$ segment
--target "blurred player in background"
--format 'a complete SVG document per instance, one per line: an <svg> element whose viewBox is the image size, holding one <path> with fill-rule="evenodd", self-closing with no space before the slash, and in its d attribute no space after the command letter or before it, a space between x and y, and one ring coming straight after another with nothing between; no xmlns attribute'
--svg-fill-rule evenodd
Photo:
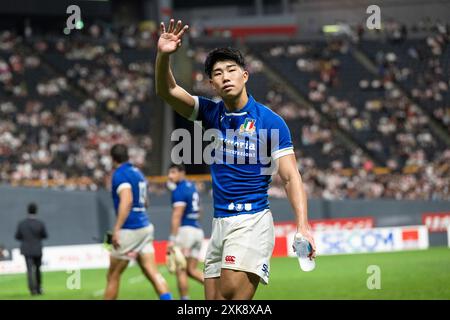
<svg viewBox="0 0 450 320"><path fill-rule="evenodd" d="M264 160L271 159L277 164L279 173L296 218L297 230L311 244L310 259L314 258L315 245L307 217L307 199L300 174L298 170L289 129L282 118L265 106L255 101L246 91L246 83L249 77L242 54L237 50L229 48L218 48L209 53L205 63L205 71L215 92L222 100L217 102L201 97L192 96L177 84L170 67L170 56L181 46L182 36L188 30L188 26L183 26L181 20L176 23L171 19L167 30L162 22L155 68L156 74L156 92L182 116L192 121L200 119L204 128L219 131L222 137L226 137L229 129L240 134L221 144L219 152L228 157L224 163L211 163L211 173L213 186L214 208L213 228L205 262L205 299L252 299L260 281L266 285L269 279L270 261L275 241L273 219L270 211L267 192L271 179L271 174L263 173L266 167L261 157L247 147L243 156L245 162L236 161L237 155L227 147L227 142L233 146L237 138L237 143L246 146L245 138L252 144L269 151ZM262 128L269 134L265 137L271 137L271 133L279 133L278 143L272 141L270 149L268 140L261 139L260 133L253 134ZM233 161L228 161L230 153Z"/></svg>
<svg viewBox="0 0 450 320"><path fill-rule="evenodd" d="M113 247L110 256L110 265L107 277L107 285L104 298L108 300L117 298L121 275L128 265L129 261L136 258L139 265L144 274L153 285L161 300L171 300L171 295L165 280L158 270L156 265L154 256L153 237L154 230L146 213L147 201L147 184L146 179L139 169L135 167L129 162L128 151L126 146L122 144L117 144L112 147L111 154L115 170L112 177L112 195L117 217L112 236L112 243Z"/></svg>
<svg viewBox="0 0 450 320"><path fill-rule="evenodd" d="M189 277L203 284L204 280L203 273L197 268L199 255L204 237L204 233L199 224L199 195L194 184L185 178L185 169L183 165L174 164L169 167L168 176L168 181L173 184L172 197L172 209L171 232L168 245L168 250L171 251L180 247L182 254L186 257L186 268L177 268L176 273L179 292L182 300L188 300L188 277Z"/></svg>

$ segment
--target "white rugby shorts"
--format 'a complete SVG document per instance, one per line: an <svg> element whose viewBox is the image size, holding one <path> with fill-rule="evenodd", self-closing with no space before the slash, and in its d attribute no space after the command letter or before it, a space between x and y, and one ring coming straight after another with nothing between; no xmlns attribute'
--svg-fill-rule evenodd
<svg viewBox="0 0 450 320"><path fill-rule="evenodd" d="M148 253L154 253L153 241L154 237L154 228L152 224L143 228L133 229L121 229L119 232L119 249L112 247L111 252L111 256L120 259L127 260L131 260L136 259L138 255Z"/></svg>
<svg viewBox="0 0 450 320"><path fill-rule="evenodd" d="M262 284L268 284L270 268L270 262L275 242L273 218L269 209L266 209L261 212L213 219L212 232L206 255L204 274L204 278L211 278L220 277L221 269L228 269L244 271L258 275Z"/></svg>
<svg viewBox="0 0 450 320"><path fill-rule="evenodd" d="M181 249L186 258L192 258L199 259L199 256L204 238L204 234L202 229L197 227L189 226L180 226L175 240L175 244Z"/></svg>

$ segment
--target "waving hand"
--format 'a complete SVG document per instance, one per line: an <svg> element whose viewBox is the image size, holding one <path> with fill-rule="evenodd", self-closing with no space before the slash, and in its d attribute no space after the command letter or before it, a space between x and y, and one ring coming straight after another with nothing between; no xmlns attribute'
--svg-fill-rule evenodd
<svg viewBox="0 0 450 320"><path fill-rule="evenodd" d="M161 21L160 29L161 33L160 37L158 41L158 51L161 53L170 54L175 52L181 45L181 41L182 37L189 27L185 24L182 28L182 21L179 19L175 26L174 19L171 19L167 30L166 29L165 24Z"/></svg>

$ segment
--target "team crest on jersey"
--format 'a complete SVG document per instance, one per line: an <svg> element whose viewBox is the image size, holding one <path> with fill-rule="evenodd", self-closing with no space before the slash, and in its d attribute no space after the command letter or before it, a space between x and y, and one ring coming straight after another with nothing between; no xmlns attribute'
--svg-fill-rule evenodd
<svg viewBox="0 0 450 320"><path fill-rule="evenodd" d="M255 119L247 118L246 117L245 121L240 127L239 133L241 134L246 133L250 135L251 135L255 132L256 128L255 124L256 120Z"/></svg>

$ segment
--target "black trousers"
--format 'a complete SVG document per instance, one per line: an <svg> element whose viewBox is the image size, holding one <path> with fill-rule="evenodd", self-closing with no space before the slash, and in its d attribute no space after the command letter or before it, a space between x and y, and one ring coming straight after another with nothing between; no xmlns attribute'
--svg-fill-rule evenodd
<svg viewBox="0 0 450 320"><path fill-rule="evenodd" d="M42 260L42 256L25 256L27 270L28 286L31 294L38 294L42 292L41 285L41 273L40 269Z"/></svg>

